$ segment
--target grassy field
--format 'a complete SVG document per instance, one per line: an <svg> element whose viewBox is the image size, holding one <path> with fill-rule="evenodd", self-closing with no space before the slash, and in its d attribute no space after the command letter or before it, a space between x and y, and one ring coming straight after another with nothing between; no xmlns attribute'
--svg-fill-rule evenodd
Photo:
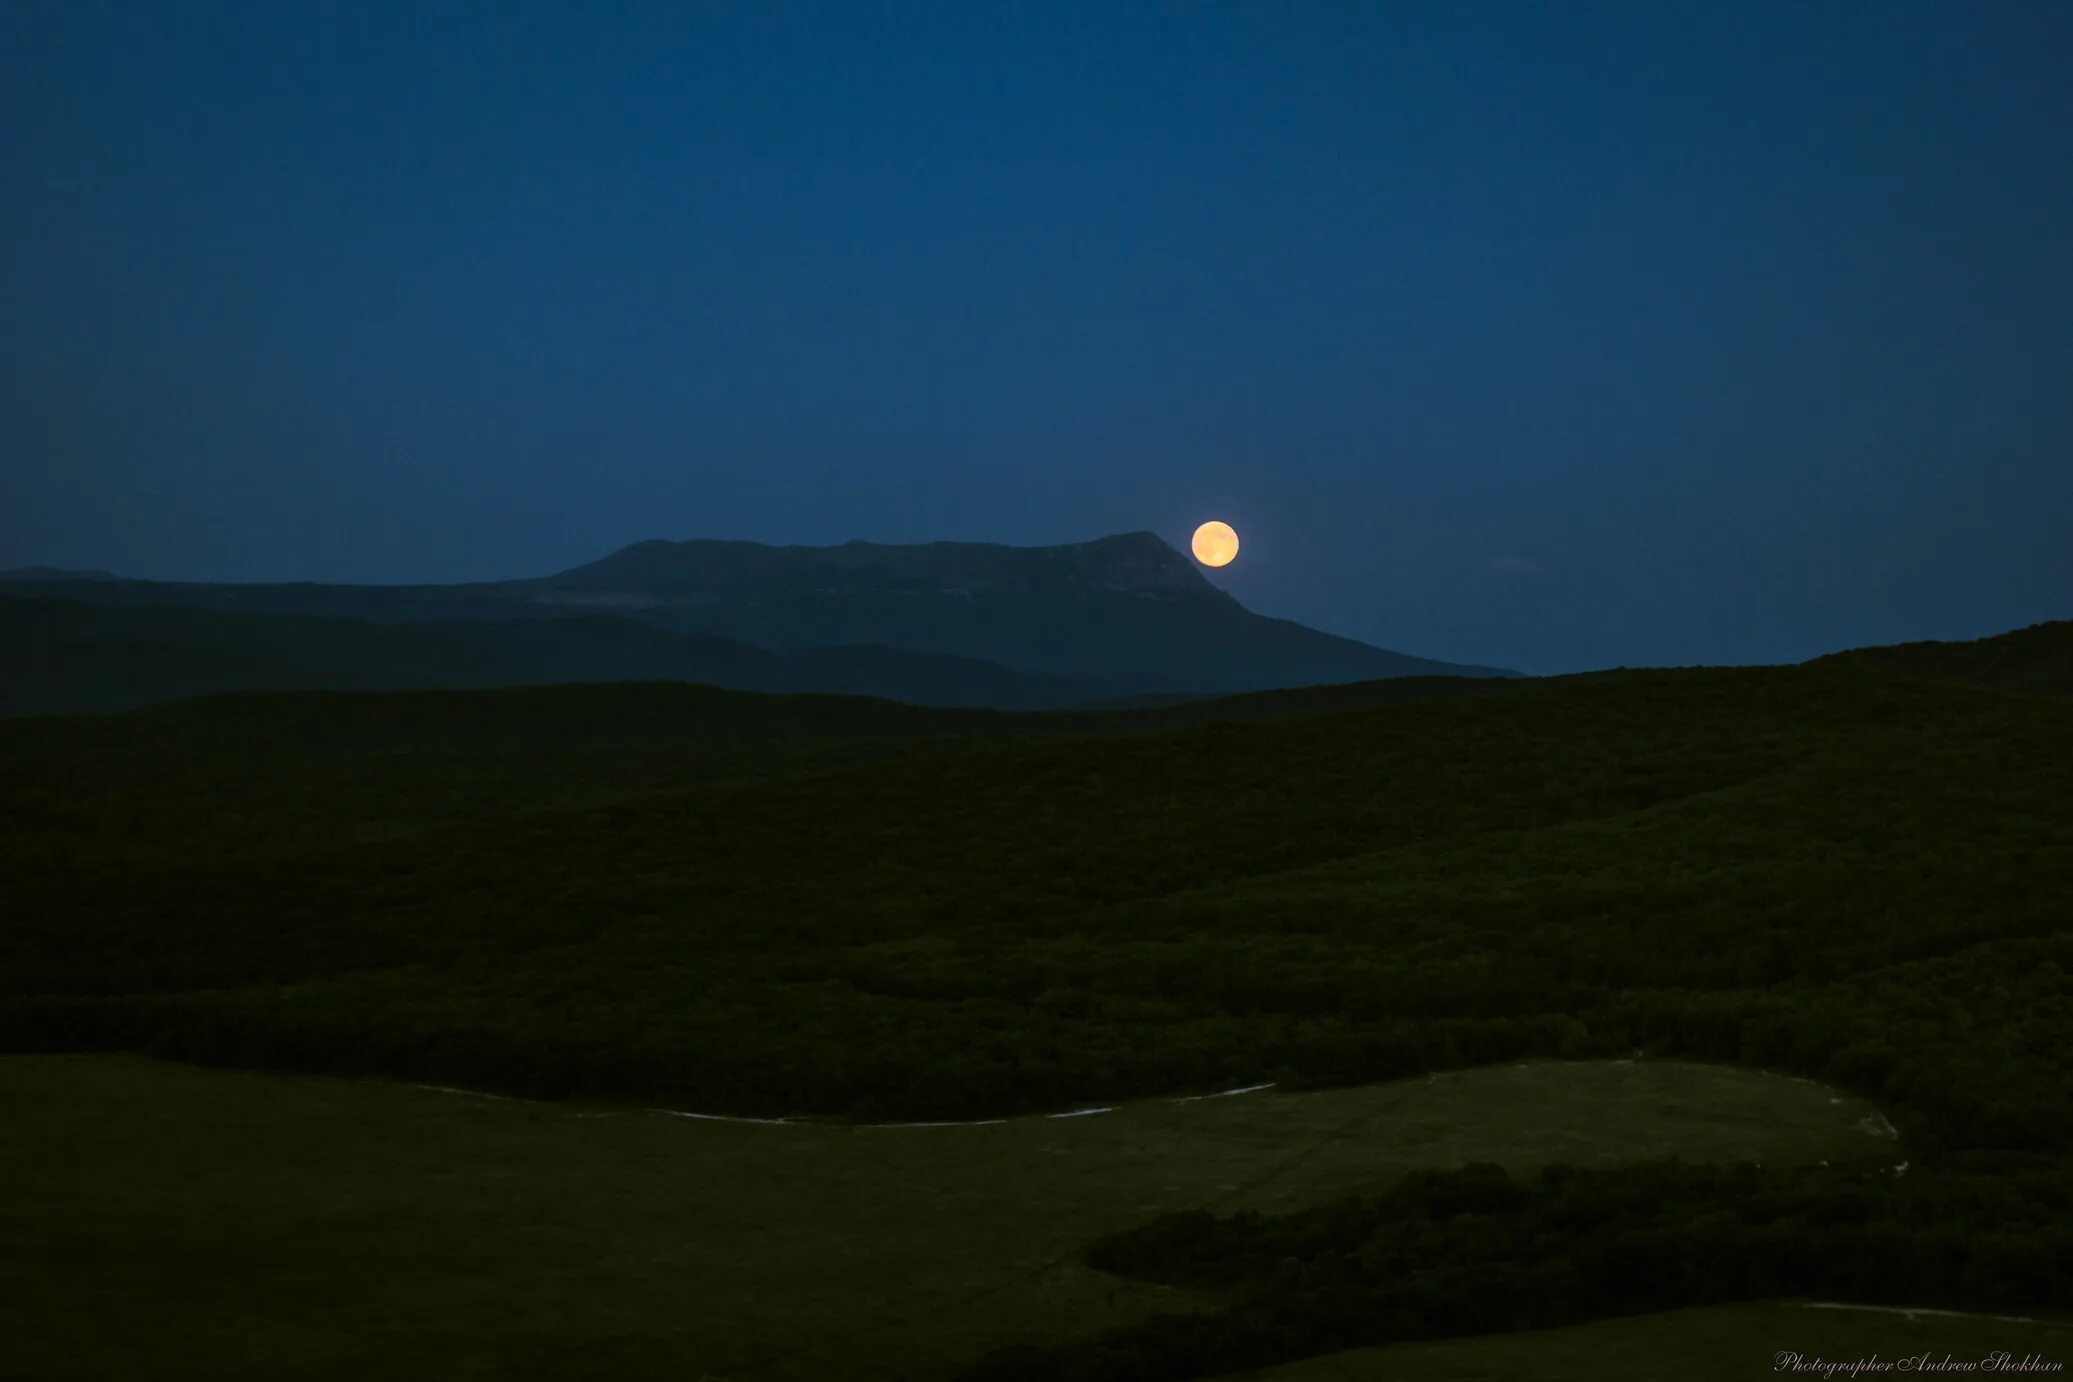
<svg viewBox="0 0 2073 1382"><path fill-rule="evenodd" d="M1484 1160L1525 1168L1551 1161L1600 1166L1648 1155L1779 1161L1903 1157L1865 1104L1804 1081L1682 1062L1527 1063L1360 1088L1127 1104L1105 1114L959 1127L776 1126L688 1119L624 1108L495 1100L368 1082L217 1073L126 1057L0 1057L0 1239L0 1376L43 1379L534 1378L941 1378L1001 1342L1063 1340L1192 1303L1187 1293L1094 1273L1077 1259L1090 1239L1170 1209L1287 1210L1377 1186L1410 1169Z"/></svg>
<svg viewBox="0 0 2073 1382"><path fill-rule="evenodd" d="M28 1376L744 1376L946 1376L1115 1382L1168 1382L1355 1347L1827 1292L1848 1300L2028 1313L2073 1310L2073 1097L2063 1059L2073 1035L2073 704L2064 693L2073 624L1965 646L1901 649L1798 667L1619 672L1538 682L1333 689L1095 714L1018 716L644 684L483 693L229 697L108 718L0 723L0 1042L8 1053L5 1298ZM1907 1142L1905 1178L1852 1165L1869 1116L1827 1086L1873 1101ZM593 1104L533 1104L257 1073L386 1078ZM605 1103L824 1120L783 1128L606 1112ZM1745 1174L1650 1165L1665 1153L1767 1162ZM984 1128L836 1127L846 1121L999 1117ZM1278 1092L1187 1104L1167 1098L1265 1082ZM252 1073L220 1074L92 1054L118 1051ZM1136 1100L1121 1112L1054 1120L1026 1116Z"/></svg>
<svg viewBox="0 0 2073 1382"><path fill-rule="evenodd" d="M2003 1352L2019 1363L2026 1355L2073 1367L2073 1323L1891 1314L1857 1309L1810 1308L1802 1303L1765 1302L1616 1319L1570 1328L1356 1350L1244 1375L1248 1382L1591 1382L1750 1382L1770 1375L1815 1377L1830 1382L1829 1374L1781 1370L1778 1354L1797 1353L1803 1362L1843 1363L1872 1359L1897 1366L1904 1359L1979 1363Z"/></svg>

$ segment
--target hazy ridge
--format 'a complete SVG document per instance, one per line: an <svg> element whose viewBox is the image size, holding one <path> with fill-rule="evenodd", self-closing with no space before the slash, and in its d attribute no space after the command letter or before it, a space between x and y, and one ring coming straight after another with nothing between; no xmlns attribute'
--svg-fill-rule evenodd
<svg viewBox="0 0 2073 1382"><path fill-rule="evenodd" d="M598 561L543 578L446 586L252 585L117 580L44 569L0 573L0 652L17 671L0 713L100 712L217 690L382 689L672 679L750 690L867 694L931 705L1052 708L1125 696L1213 694L1405 676L1504 676L1506 672L1412 657L1254 614L1209 583L1191 561L1148 532L1032 549L970 543L774 547L742 542L640 542Z"/></svg>

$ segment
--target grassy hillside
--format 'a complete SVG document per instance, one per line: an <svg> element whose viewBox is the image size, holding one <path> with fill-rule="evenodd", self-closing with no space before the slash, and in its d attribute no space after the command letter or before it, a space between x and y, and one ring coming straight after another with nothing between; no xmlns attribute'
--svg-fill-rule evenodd
<svg viewBox="0 0 2073 1382"><path fill-rule="evenodd" d="M1105 1115L947 1128L774 1127L693 1120L627 1110L490 1101L398 1086L211 1072L122 1058L0 1058L0 1104L9 1110L0 1168L0 1375L48 1382L361 1378L827 1379L943 1378L995 1345L1081 1338L1194 1298L1190 1293L1116 1280L1079 1262L1083 1243L1159 1210L1213 1205L1292 1209L1458 1159L1609 1164L1647 1147L1702 1159L1812 1160L1894 1152L1862 1129L1866 1107L1785 1078L1671 1063L1542 1065L1344 1091L1127 1105Z"/></svg>
<svg viewBox="0 0 2073 1382"><path fill-rule="evenodd" d="M1848 651L1822 659L1818 663L1878 673L1899 673L1943 680L2060 695L2073 693L2073 621L2052 621L1989 638L1965 642L1925 642Z"/></svg>
<svg viewBox="0 0 2073 1382"><path fill-rule="evenodd" d="M2020 1052L2048 1016L2024 996L2057 972L2069 875L2064 777L2073 731L2065 703L1809 669L1747 669L1531 685L1482 698L1122 736L941 743L868 764L656 786L571 805L487 802L412 830L399 810L378 839L344 839L322 800L301 805L310 830L253 859L244 839L294 816L299 784L265 776L228 812L199 792L159 815L144 792L81 802L62 763L10 776L5 956L12 1039L139 1042L190 1056L470 1081L515 1091L661 1093L734 1112L983 1113L1277 1078L1329 1084L1528 1053L1625 1052L1637 1044L1778 1062L1849 1078L1924 1114L2036 1143L2063 1133L2061 1100L2018 1097L2042 1075ZM1930 1046L1967 1068L1895 1084L1896 1053ZM1960 1006L1998 990L2012 1017L1997 1033L1976 1034ZM1885 991L1906 981L1935 984L1945 1003L1893 1005ZM1989 1071L1968 1068L1984 1049L2010 1057ZM170 856L151 851L159 828L179 841Z"/></svg>
<svg viewBox="0 0 2073 1382"><path fill-rule="evenodd" d="M1909 1143L1905 1180L1666 1180L1662 1216L1575 1237L1583 1257L1542 1262L1565 1318L1781 1294L1778 1282L1829 1282L1806 1264L1868 1260L1901 1265L1867 1287L1909 1304L2067 1305L2073 1281L2073 1190L2064 1177L2073 1110L2061 1053L2072 1043L2073 699L2039 691L2068 634L2062 624L1924 666L1865 656L1798 667L1617 673L1493 686L1323 691L1066 717L931 712L867 701L741 697L683 687L602 687L496 696L226 698L102 721L22 721L1 730L0 1039L16 1051L127 1049L223 1065L394 1078L762 1116L945 1118L1008 1115L1277 1081L1285 1088L1346 1086L1527 1057L1692 1057L1795 1072L1874 1100ZM1504 1224L1450 1226L1432 1245L1455 1274L1378 1314L1361 1271L1296 1253L1295 1281L1336 1281L1342 1314L1321 1318L1272 1271L1232 1274L1201 1318L980 1375L1137 1378L1198 1376L1204 1336L1262 1360L1374 1341L1362 1320L1432 1331L1484 1310L1481 1251L1568 1203L1527 1199ZM1604 1279L1612 1261L1713 1261L1724 1251L1745 1267L1666 1299ZM1163 1227L1238 1264L1257 1226ZM1756 1203L1786 1227L1748 1242L1735 1227ZM1117 1289L1152 1289L1169 1267L1143 1259ZM1333 1211L1351 1234L1381 1211L1353 1201Z"/></svg>
<svg viewBox="0 0 2073 1382"><path fill-rule="evenodd" d="M1826 1303L1769 1302L1666 1312L1561 1329L1354 1350L1244 1375L1248 1382L1376 1382L1403 1377L1435 1382L1651 1382L1673 1377L1690 1382L1738 1382L1778 1373L1781 1354L1798 1354L1798 1361L1848 1364L1861 1360L1897 1365L1903 1360L1980 1364L2005 1352L2017 1364L2029 1356L2066 1365L2073 1362L2073 1323L1826 1308Z"/></svg>
<svg viewBox="0 0 2073 1382"><path fill-rule="evenodd" d="M1500 693L1515 681L1405 678L1181 703L1142 710L1007 715L993 710L924 708L875 699L821 695L772 696L676 683L411 692L227 693L120 715L0 719L0 817L25 840L51 828L102 853L225 858L298 850L577 803L596 804L717 779L778 775L874 761L974 742L1136 734L1222 722L1296 717L1327 709L1406 704Z"/></svg>

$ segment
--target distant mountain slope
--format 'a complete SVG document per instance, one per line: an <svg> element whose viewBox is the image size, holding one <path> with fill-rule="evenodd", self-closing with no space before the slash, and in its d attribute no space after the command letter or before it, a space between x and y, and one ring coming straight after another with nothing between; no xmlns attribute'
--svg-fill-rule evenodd
<svg viewBox="0 0 2073 1382"><path fill-rule="evenodd" d="M488 686L520 679L518 665L490 649L469 647L442 637L436 628L388 626L286 615L236 615L179 607L96 608L69 600L0 599L0 661L8 672L0 682L0 713L19 715L122 710L221 690L379 689L389 687Z"/></svg>
<svg viewBox="0 0 2073 1382"><path fill-rule="evenodd" d="M676 632L610 616L381 624L356 619L274 614L241 614L173 606L96 607L72 601L0 598L0 715L119 711L219 691L384 690L503 687L578 682L685 681L764 692L835 692L881 696L927 704L964 704L1030 708L1064 706L1100 694L1100 685L1017 673L974 661L882 648L830 648L797 655L777 654L714 635Z"/></svg>
<svg viewBox="0 0 2073 1382"><path fill-rule="evenodd" d="M1028 548L963 542L896 546L857 542L822 549L711 541L638 543L598 561L543 578L449 586L246 585L105 580L52 574L0 581L0 594L72 600L100 606L175 605L235 613L322 616L390 623L513 621L584 614L606 615L679 633L713 635L779 653L837 648L895 650L966 660L934 667L907 661L888 682L887 651L815 654L813 682L942 704L980 694L988 705L1058 704L1025 684L969 663L1084 684L1084 699L1154 693L1216 694L1414 676L1506 676L1512 673L1409 656L1252 613L1207 581L1193 562L1148 532L1077 544ZM602 664L573 679L604 679Z"/></svg>
<svg viewBox="0 0 2073 1382"><path fill-rule="evenodd" d="M2040 623L1998 635L1965 642L1928 641L1846 651L1811 660L1810 665L1877 667L1941 680L1998 686L2027 691L2073 694L2073 619Z"/></svg>
<svg viewBox="0 0 2073 1382"><path fill-rule="evenodd" d="M73 569L44 566L25 566L0 570L0 582L35 582L39 583L85 581L113 582L127 579L108 572L89 569Z"/></svg>
<svg viewBox="0 0 2073 1382"><path fill-rule="evenodd" d="M1419 675L1498 676L1505 671L1412 657L1252 613L1206 580L1193 562L1147 531L1064 546L1025 548L963 542L897 546L855 542L835 547L768 547L736 542L647 542L524 586L542 603L613 608L666 626L722 634L773 647L801 648L834 643L874 643L988 660L1019 669L1105 680L1121 695L1148 692L1229 692Z"/></svg>

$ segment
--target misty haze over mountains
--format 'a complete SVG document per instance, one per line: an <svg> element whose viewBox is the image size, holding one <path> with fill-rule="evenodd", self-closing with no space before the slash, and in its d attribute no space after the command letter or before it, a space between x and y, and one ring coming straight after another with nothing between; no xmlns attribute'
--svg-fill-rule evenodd
<svg viewBox="0 0 2073 1382"><path fill-rule="evenodd" d="M0 708L12 714L113 710L217 690L395 689L631 680L690 680L746 690L869 694L921 704L1048 708L1144 694L1215 694L1415 676L1510 676L1508 670L1446 663L1370 646L1248 611L1154 534L1142 532L1042 548L973 543L783 547L733 541L642 541L596 561L545 577L447 586L167 583L40 567L0 573L0 639L18 676Z"/></svg>

